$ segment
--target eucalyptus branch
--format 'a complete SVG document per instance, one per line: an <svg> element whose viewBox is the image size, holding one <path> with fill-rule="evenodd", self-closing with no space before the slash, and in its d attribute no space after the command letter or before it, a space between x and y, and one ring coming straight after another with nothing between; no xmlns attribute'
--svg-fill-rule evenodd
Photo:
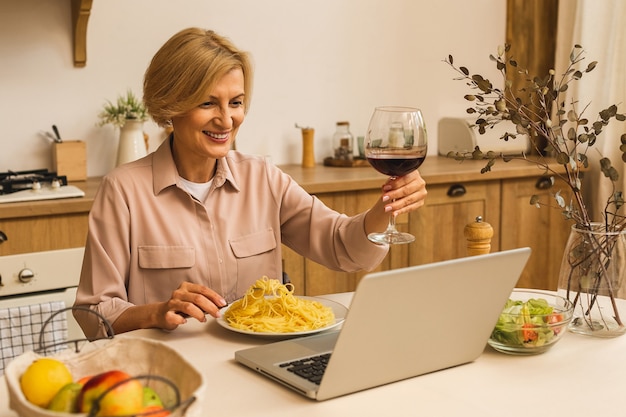
<svg viewBox="0 0 626 417"><path fill-rule="evenodd" d="M555 79L555 71L551 69L545 77L530 77L527 70L520 67L515 59L504 57L510 50L510 45L499 48L496 56L490 55L504 81L502 89L493 86L491 82L479 74L471 74L466 67L456 66L451 55L444 61L460 75L455 80L464 80L473 93L463 97L473 105L467 108L467 114L476 115L475 126L480 134L484 134L488 129L505 120L510 121L516 126L515 132L507 132L502 135L503 140L515 139L520 134L530 136L532 145L542 163L534 162L569 186L572 202L566 205L561 195L556 199L566 218L573 219L581 226L589 228L592 221L582 195L581 172L588 167L587 151L596 143L597 138L612 119L624 122L626 115L617 112L617 106L613 105L601 111L593 124L589 125L589 120L584 117L588 104L579 112L577 102L571 99L568 110L563 96L568 90L570 85L595 69L597 62L593 61L582 70L578 68L585 59L583 47L576 45L571 51L569 64L561 77ZM471 152L452 152L447 155L458 160L469 159L486 159L487 163L481 172L490 172L497 159L506 162L517 159L531 160L524 154L518 157L481 151L478 147ZM623 200L615 198L608 201L605 211L613 220L625 218L617 213L623 204ZM525 86L519 91L513 91L512 82L508 77L507 68L512 68L524 76ZM606 157L601 159L601 171L615 184L618 178L617 172ZM557 163L564 167L564 173L553 170L545 160L545 154L553 155ZM622 138L623 159L626 163L626 133ZM543 138L547 144L545 149L540 149L537 138ZM526 93L528 101L525 102L521 93ZM537 200L531 199L531 204L535 204Z"/></svg>
<svg viewBox="0 0 626 417"><path fill-rule="evenodd" d="M590 104L585 104L579 112L579 102L572 99L566 103L566 94L570 86L596 67L595 61L580 69L585 58L583 48L576 44L571 52L568 66L560 77L555 78L555 71L551 69L545 77L530 77L527 70L520 68L514 59L504 57L511 50L509 45L498 49L497 56L489 55L504 81L502 89L495 88L489 80L478 74L473 74L464 66L455 66L451 54L445 62L461 76L454 79L465 81L473 93L463 96L471 104L466 113L476 116L474 127L482 134L502 121L511 121L515 126L515 132L506 132L501 136L501 140L515 139L517 135L527 135L538 156L529 159L526 154L510 156L489 151L484 152L478 147L468 152L450 152L447 156L461 161L466 159L487 160L480 173L490 172L496 161L527 160L546 172L551 173L551 182L556 176L569 187L569 202L560 190L552 195L553 204L542 202L536 194L531 197L530 203L537 207L559 208L565 218L576 222L576 231L583 234L564 256L571 268L563 270L564 286L568 300L572 291L574 304L581 303L583 314L577 319L584 321L589 328L610 328L608 317L598 306L600 296L608 295L613 311L613 318L622 333L624 328L615 300L619 278L613 277L611 271L623 264L622 253L615 254L614 249L625 237L619 234L626 230L623 193L615 187L620 176L608 157L599 156L599 170L611 182L612 192L603 208L603 223L594 223L583 197L581 176L589 167L588 151L593 148L599 136L613 119L617 121L626 121L626 115L619 113L615 104L600 111L592 124L585 116ZM507 68L512 68L524 77L525 86L518 91L513 91L513 83L508 77ZM626 163L626 133L621 135L619 147L623 159ZM555 170L544 155L550 155L563 169ZM540 149L538 138L545 140L545 149ZM595 309L598 313L597 318L591 315Z"/></svg>

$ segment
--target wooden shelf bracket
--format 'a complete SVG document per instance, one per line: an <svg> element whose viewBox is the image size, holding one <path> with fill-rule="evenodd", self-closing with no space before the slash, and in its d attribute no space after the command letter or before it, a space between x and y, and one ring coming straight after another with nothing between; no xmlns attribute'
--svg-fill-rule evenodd
<svg viewBox="0 0 626 417"><path fill-rule="evenodd" d="M86 46L87 26L92 6L92 0L71 0L72 24L73 42L74 64L75 67L82 67L86 66Z"/></svg>

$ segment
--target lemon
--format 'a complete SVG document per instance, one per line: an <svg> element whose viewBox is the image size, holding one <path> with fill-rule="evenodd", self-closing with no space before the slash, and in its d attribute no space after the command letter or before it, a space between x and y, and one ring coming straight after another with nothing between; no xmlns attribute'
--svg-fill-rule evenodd
<svg viewBox="0 0 626 417"><path fill-rule="evenodd" d="M40 407L45 408L47 407L57 392L64 386L73 381L72 375L64 363L58 360L50 358L42 358L34 360L22 375L20 379L20 386L24 395L28 401Z"/></svg>

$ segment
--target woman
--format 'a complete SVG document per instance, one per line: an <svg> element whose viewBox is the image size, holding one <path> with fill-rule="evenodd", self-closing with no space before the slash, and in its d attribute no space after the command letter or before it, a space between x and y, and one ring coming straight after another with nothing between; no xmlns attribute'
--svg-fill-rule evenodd
<svg viewBox="0 0 626 417"><path fill-rule="evenodd" d="M288 176L262 158L230 150L250 105L252 70L248 54L239 50L228 40L210 31L192 28L181 31L166 42L153 58L144 77L144 101L151 116L160 126L172 126L173 132L156 151L146 157L117 168L104 177L90 213L89 230L80 282L75 305L84 305L98 312L111 323L116 334L141 328L174 329L191 318L204 322L206 313L217 318L220 307L238 298L261 276L282 277L281 244L329 268L346 271L371 270L381 262L389 248L368 242L367 233L385 230L389 214L406 213L423 205L426 194L425 183L418 172L384 184L381 198L367 212L351 217L337 213L306 192ZM94 314L75 309L75 315L88 338L105 335L104 326Z"/></svg>

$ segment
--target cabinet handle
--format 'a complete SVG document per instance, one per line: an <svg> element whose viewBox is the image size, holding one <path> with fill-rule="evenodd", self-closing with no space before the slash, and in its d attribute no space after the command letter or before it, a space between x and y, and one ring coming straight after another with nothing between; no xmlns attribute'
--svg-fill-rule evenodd
<svg viewBox="0 0 626 417"><path fill-rule="evenodd" d="M452 184L447 192L448 197L460 197L466 194L466 189L463 185L459 184Z"/></svg>
<svg viewBox="0 0 626 417"><path fill-rule="evenodd" d="M547 190L551 188L553 184L551 178L546 176L543 176L538 179L535 185L536 189L543 190Z"/></svg>

